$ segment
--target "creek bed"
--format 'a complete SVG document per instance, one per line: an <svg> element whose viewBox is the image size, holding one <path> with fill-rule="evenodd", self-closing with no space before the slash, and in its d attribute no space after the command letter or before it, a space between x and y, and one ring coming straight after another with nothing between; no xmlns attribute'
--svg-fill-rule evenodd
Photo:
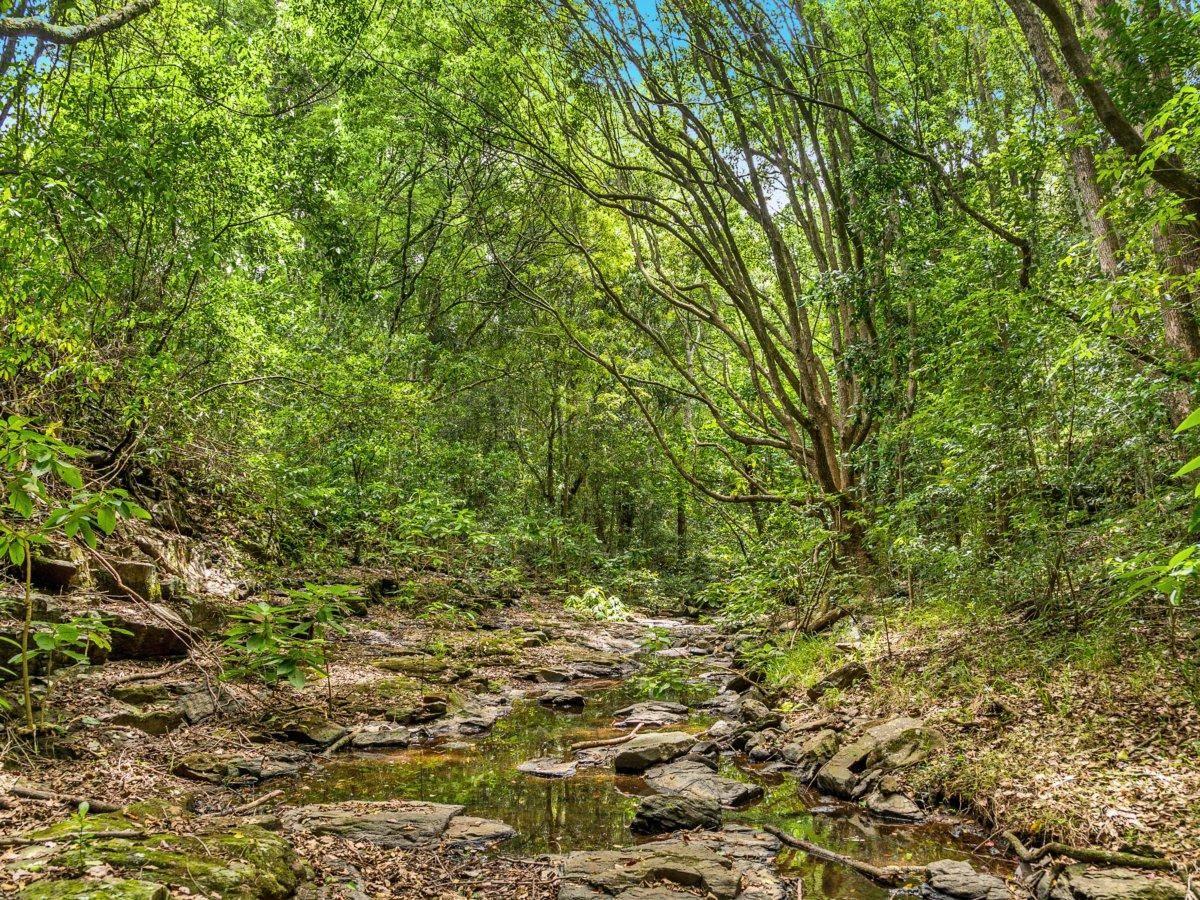
<svg viewBox="0 0 1200 900"><path fill-rule="evenodd" d="M615 775L611 767L582 767L570 778L546 778L517 772L518 764L536 757L568 758L571 743L615 736L624 731L612 728L613 712L641 698L629 683L612 686L572 685L587 697L587 705L579 712L554 711L529 700L518 700L490 732L467 742L398 751L350 753L328 761L287 788L288 804L405 799L461 804L468 814L507 822L517 835L503 845L503 853L525 855L625 847L642 842L628 828L640 797L653 792L640 777ZM831 802L790 778L761 775L740 759L725 760L721 774L762 784L766 792L764 799L747 808L727 813L727 821L753 825L773 824L833 849L879 865L891 863L920 864L943 858L971 858L976 867L991 868L1003 864L971 851L985 842L985 835L970 832L960 823L897 824L883 821L852 804ZM782 872L801 879L805 897L882 899L889 893L842 867L810 859L805 854L785 849L778 859ZM708 722L699 716L671 729L701 730Z"/></svg>

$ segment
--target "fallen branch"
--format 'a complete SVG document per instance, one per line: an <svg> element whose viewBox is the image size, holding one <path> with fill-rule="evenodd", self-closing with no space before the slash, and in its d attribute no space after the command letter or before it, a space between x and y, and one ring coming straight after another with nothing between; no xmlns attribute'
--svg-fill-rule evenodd
<svg viewBox="0 0 1200 900"><path fill-rule="evenodd" d="M925 866L893 866L877 867L865 862L835 852L814 843L798 838L774 826L766 825L764 830L778 838L786 845L803 851L814 857L846 866L874 882L885 887L898 888L915 879L924 877L927 871Z"/></svg>
<svg viewBox="0 0 1200 900"><path fill-rule="evenodd" d="M102 801L76 796L60 794L44 790L27 785L16 784L8 788L8 792L15 796L25 799L52 801L77 806L87 802L90 812L115 812L121 807Z"/></svg>
<svg viewBox="0 0 1200 900"><path fill-rule="evenodd" d="M26 846L66 840L73 840L78 842L107 839L140 839L145 837L145 832L138 830L122 830L92 831L82 830L69 832L53 838L32 838L16 836L0 838L0 847Z"/></svg>
<svg viewBox="0 0 1200 900"><path fill-rule="evenodd" d="M1021 861L1028 864L1033 864L1051 855L1065 856L1076 861L1096 865L1137 868L1159 871L1178 872L1180 868L1170 860L1118 851L1109 851L1097 848L1077 848L1055 842L1048 843L1032 850L1028 849L1014 833L1005 831L1003 836Z"/></svg>
<svg viewBox="0 0 1200 900"><path fill-rule="evenodd" d="M631 732L614 738L593 740L577 742L570 745L570 751L576 751L605 747L616 746L627 742L637 735L645 723L638 723Z"/></svg>
<svg viewBox="0 0 1200 900"><path fill-rule="evenodd" d="M151 680L172 674L190 663L191 658L186 658L161 668L145 672L137 672L115 679L106 686L109 691L114 687L130 683L146 680Z"/></svg>
<svg viewBox="0 0 1200 900"><path fill-rule="evenodd" d="M279 797L284 793L282 789L276 789L253 800L222 813L211 813L207 815L235 816L244 814L260 807L270 801Z"/></svg>
<svg viewBox="0 0 1200 900"><path fill-rule="evenodd" d="M321 756L328 757L340 749L351 740L359 733L359 729L352 728L322 751Z"/></svg>

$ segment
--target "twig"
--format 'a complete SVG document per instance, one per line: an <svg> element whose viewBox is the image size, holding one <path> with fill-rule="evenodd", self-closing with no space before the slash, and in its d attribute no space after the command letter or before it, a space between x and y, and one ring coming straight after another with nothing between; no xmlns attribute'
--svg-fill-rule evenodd
<svg viewBox="0 0 1200 900"><path fill-rule="evenodd" d="M925 866L894 866L877 867L870 864L835 852L808 841L798 838L771 825L765 825L764 830L781 840L784 844L804 851L814 857L847 866L875 883L892 888L900 887L914 879L924 877L927 871Z"/></svg>
<svg viewBox="0 0 1200 900"><path fill-rule="evenodd" d="M570 750L575 751L620 745L630 740L638 734L644 723L638 723L631 732L614 738L593 740L577 742L570 745Z"/></svg>
<svg viewBox="0 0 1200 900"><path fill-rule="evenodd" d="M1021 861L1028 864L1033 864L1050 855L1061 855L1080 862L1096 865L1128 867L1170 872L1180 872L1179 866L1167 859L1146 856L1118 851L1108 851L1097 848L1076 848L1056 842L1047 843L1033 850L1028 849L1017 836L1009 831L1005 831L1003 836Z"/></svg>
<svg viewBox="0 0 1200 900"><path fill-rule="evenodd" d="M169 675L192 662L190 658L186 658L161 668L146 672L137 672L115 679L106 686L109 691L114 687L134 682L154 679Z"/></svg>
<svg viewBox="0 0 1200 900"><path fill-rule="evenodd" d="M213 815L232 816L241 815L256 809L270 801L279 797L284 793L282 789L276 789L265 794L249 802L233 808L223 813L210 813L207 815Z"/></svg>

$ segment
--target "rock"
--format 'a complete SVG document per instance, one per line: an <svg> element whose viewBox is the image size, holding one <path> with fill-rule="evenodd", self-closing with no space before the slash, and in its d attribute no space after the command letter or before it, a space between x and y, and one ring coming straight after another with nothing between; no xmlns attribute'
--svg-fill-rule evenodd
<svg viewBox="0 0 1200 900"><path fill-rule="evenodd" d="M639 773L653 765L675 759L687 753L696 743L696 739L691 735L684 732L659 732L639 735L622 745L620 751L614 759L616 771L626 773Z"/></svg>
<svg viewBox="0 0 1200 900"><path fill-rule="evenodd" d="M189 724L196 724L209 718L217 712L220 693L216 699L206 690L202 689L186 693L178 699L178 707Z"/></svg>
<svg viewBox="0 0 1200 900"><path fill-rule="evenodd" d="M834 670L810 687L807 692L810 700L816 701L826 692L833 689L843 690L863 681L869 678L869 672L862 663L854 661L846 664Z"/></svg>
<svg viewBox="0 0 1200 900"><path fill-rule="evenodd" d="M771 759L778 753L778 741L782 734L777 729L769 728L751 735L744 746L744 750L752 761L761 762Z"/></svg>
<svg viewBox="0 0 1200 900"><path fill-rule="evenodd" d="M762 702L752 697L747 696L742 698L738 706L738 716L743 722L762 728L777 726L783 721L780 713L771 710Z"/></svg>
<svg viewBox="0 0 1200 900"><path fill-rule="evenodd" d="M685 838L690 844L712 850L731 860L742 873L741 887L737 900L785 900L796 895L791 892L776 866L776 859L782 843L772 835L746 826L729 824L716 831L693 832Z"/></svg>
<svg viewBox="0 0 1200 900"><path fill-rule="evenodd" d="M558 899L601 897L626 897L629 890L648 887L655 882L665 882L664 889L674 886L699 889L717 900L733 900L739 893L741 873L730 860L713 851L676 841L662 841L622 850L578 851L567 854L562 863L562 888ZM649 895L644 892L632 896L644 899Z"/></svg>
<svg viewBox="0 0 1200 900"><path fill-rule="evenodd" d="M109 660L134 659L155 659L186 655L189 650L189 638L191 630L181 617L170 608L158 603L140 604L135 605L131 602L117 610L105 608L100 611L107 619L112 631Z"/></svg>
<svg viewBox="0 0 1200 900"><path fill-rule="evenodd" d="M334 743L346 734L347 729L316 714L285 722L277 730L285 739L304 744L310 744L325 747Z"/></svg>
<svg viewBox="0 0 1200 900"><path fill-rule="evenodd" d="M711 741L704 741L696 744L686 754L685 758L699 762L714 771L718 768L720 752L718 745Z"/></svg>
<svg viewBox="0 0 1200 900"><path fill-rule="evenodd" d="M686 719L689 709L682 704L659 701L651 701L630 705L614 712L615 724L619 727L628 727L637 725L658 726L673 724Z"/></svg>
<svg viewBox="0 0 1200 900"><path fill-rule="evenodd" d="M462 679L470 675L475 670L468 664L460 662L453 663L442 658L416 653L380 658L371 663L376 667L385 671L403 674L426 681L436 680L448 683Z"/></svg>
<svg viewBox="0 0 1200 900"><path fill-rule="evenodd" d="M1123 867L1105 868L1094 868L1080 864L1070 866L1054 881L1048 892L1049 900L1182 900L1186 892L1184 885L1175 879Z"/></svg>
<svg viewBox="0 0 1200 900"><path fill-rule="evenodd" d="M136 560L114 560L109 563L122 584L146 601L157 602L161 597L157 566L153 563ZM128 594L118 583L105 566L98 566L94 574L96 586L102 591L117 599L130 599Z"/></svg>
<svg viewBox="0 0 1200 900"><path fill-rule="evenodd" d="M517 771L527 774L549 778L564 778L574 776L577 770L577 764L576 760L561 761L552 757L540 757L522 763L517 766Z"/></svg>
<svg viewBox="0 0 1200 900"><path fill-rule="evenodd" d="M757 685L743 674L735 674L726 681L723 687L724 691L740 694L755 689Z"/></svg>
<svg viewBox="0 0 1200 900"><path fill-rule="evenodd" d="M580 694L573 691L552 689L545 692L538 697L538 704L545 706L560 709L582 709L585 704L585 698Z"/></svg>
<svg viewBox="0 0 1200 900"><path fill-rule="evenodd" d="M515 830L510 826L502 822L469 816L460 816L453 817L443 836L443 840L450 846L488 844L507 840L515 835Z"/></svg>
<svg viewBox="0 0 1200 900"><path fill-rule="evenodd" d="M33 555L30 564L31 585L36 589L57 593L65 592L86 586L89 581L89 570L85 560L63 559L37 555Z"/></svg>
<svg viewBox="0 0 1200 900"><path fill-rule="evenodd" d="M179 776L216 784L253 784L270 778L296 775L311 762L308 754L297 751L283 751L263 754L259 756L208 753L202 752L188 754L178 759L172 769L172 773Z"/></svg>
<svg viewBox="0 0 1200 900"><path fill-rule="evenodd" d="M171 699L174 693L173 686L167 683L150 681L148 682L136 682L113 686L109 691L110 696L122 702L134 705L143 705L167 701Z"/></svg>
<svg viewBox="0 0 1200 900"><path fill-rule="evenodd" d="M358 728L348 742L354 747L360 749L399 748L407 747L413 740L413 731L405 726L384 722L367 724Z"/></svg>
<svg viewBox="0 0 1200 900"><path fill-rule="evenodd" d="M109 720L112 725L131 727L152 735L164 735L184 725L185 716L177 704L157 704L146 707L126 707L120 710Z"/></svg>
<svg viewBox="0 0 1200 900"><path fill-rule="evenodd" d="M782 746L780 754L784 761L806 773L806 778L811 778L816 771L833 757L841 744L837 733L829 729L824 729Z"/></svg>
<svg viewBox="0 0 1200 900"><path fill-rule="evenodd" d="M543 683L564 683L570 681L572 677L571 673L564 670L551 668L538 668L531 671L528 676L532 680Z"/></svg>
<svg viewBox="0 0 1200 900"><path fill-rule="evenodd" d="M531 648L543 646L549 642L550 638L544 631L538 630L531 630L524 633L520 639L520 645L524 648Z"/></svg>
<svg viewBox="0 0 1200 900"><path fill-rule="evenodd" d="M726 808L737 808L763 796L763 788L758 785L739 781L718 775L704 762L684 759L651 768L644 773L647 783L659 793L714 801Z"/></svg>
<svg viewBox="0 0 1200 900"><path fill-rule="evenodd" d="M87 842L88 869L98 875L56 881L53 874L31 885L20 895L28 900L54 897L97 898L156 898L152 885L185 887L195 896L279 900L292 896L297 886L297 862L286 838L256 825L227 820L216 822L198 821L184 833L168 833L155 830L165 811L159 805L137 804L119 812L88 816L82 825L74 819L22 836L31 843L9 853L1 864L12 874L23 872L78 871L79 842L75 839L81 827L86 832L145 831L140 838L96 838ZM168 815L174 821L186 816L178 809ZM126 893L102 893L103 888L113 886ZM120 871L119 880L99 873Z"/></svg>
<svg viewBox="0 0 1200 900"><path fill-rule="evenodd" d="M887 772L911 766L923 761L933 749L942 746L945 742L941 733L932 728L921 726L897 727L891 731L881 732L879 745L871 751L867 759L867 767Z"/></svg>
<svg viewBox="0 0 1200 900"><path fill-rule="evenodd" d="M871 811L879 815L887 817L908 820L915 820L921 818L921 810L912 798L900 792L890 792L877 789L868 794L863 804Z"/></svg>
<svg viewBox="0 0 1200 900"><path fill-rule="evenodd" d="M934 900L948 897L954 900L1010 900L1011 893L1005 883L994 875L977 872L968 862L956 860L940 860L928 864L926 882L920 887L922 896Z"/></svg>
<svg viewBox="0 0 1200 900"><path fill-rule="evenodd" d="M721 804L712 798L692 796L672 796L652 795L641 799L630 827L634 833L652 835L680 830L705 829L715 829L721 826Z"/></svg>
<svg viewBox="0 0 1200 900"><path fill-rule="evenodd" d="M396 724L421 724L434 721L446 715L448 711L448 699L441 695L425 695L416 706L394 707L385 712L385 717Z"/></svg>
<svg viewBox="0 0 1200 900"><path fill-rule="evenodd" d="M513 830L503 823L462 815L463 806L413 801L380 801L337 804L314 804L285 811L282 818L284 827L289 830L302 830L317 834L331 834L355 841L363 841L387 848L408 849L435 844L444 839L453 844L479 843L505 839L512 836Z"/></svg>
<svg viewBox="0 0 1200 900"><path fill-rule="evenodd" d="M857 738L842 746L817 772L816 783L820 789L841 797L850 797L861 775L870 765L885 769L895 759L913 761L920 755L915 748L929 746L941 737L916 719L901 717L868 729Z"/></svg>

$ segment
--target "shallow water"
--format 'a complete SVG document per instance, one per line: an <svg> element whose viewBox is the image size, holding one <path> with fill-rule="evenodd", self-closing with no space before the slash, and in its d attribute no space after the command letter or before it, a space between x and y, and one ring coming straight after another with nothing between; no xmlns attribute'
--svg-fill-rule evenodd
<svg viewBox="0 0 1200 900"><path fill-rule="evenodd" d="M630 846L640 841L627 829L641 795L653 793L639 777L616 776L610 767L580 767L576 776L566 779L549 779L516 772L519 763L539 756L567 757L570 743L621 734L611 727L613 711L640 699L628 685L591 690L575 685L589 700L581 713L549 710L531 701L516 701L511 714L499 720L492 731L461 748L429 748L339 756L286 789L289 804L359 800L416 799L464 805L468 814L504 821L516 829L516 837L504 845L504 853L529 855ZM772 824L833 849L875 863L925 863L942 857L966 858L984 836L958 833L942 824L907 825L886 823L863 812L860 807L829 801L791 779L761 775L737 760L723 764L723 774L764 784L767 794L762 801L746 809L726 814L728 821L753 825ZM889 893L842 867L816 861L799 852L786 851L779 856L782 870L803 880L804 897L883 899ZM988 866L987 859L975 854L974 864ZM703 720L694 720L683 727L698 728Z"/></svg>

